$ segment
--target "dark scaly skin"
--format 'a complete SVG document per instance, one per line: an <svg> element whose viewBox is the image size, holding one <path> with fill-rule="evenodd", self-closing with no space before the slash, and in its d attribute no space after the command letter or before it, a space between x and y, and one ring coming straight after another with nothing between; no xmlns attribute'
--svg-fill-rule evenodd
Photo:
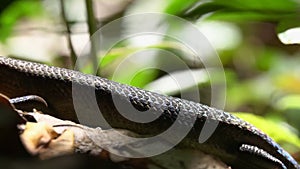
<svg viewBox="0 0 300 169"><path fill-rule="evenodd" d="M0 57L0 92L11 98L28 95L38 95L45 99L48 104L48 108L43 111L59 118L78 121L73 105L72 90L72 84L87 89L95 89L98 105L105 118L112 127L119 128L128 129L139 134L152 135L158 134L168 128L174 121L177 117L179 111L185 113L186 117L182 122L182 125L189 125L190 118L197 117L196 121L191 130L184 140L178 146L199 149L207 153L215 155L234 168L249 169L273 169L277 168L298 169L300 168L298 164L292 157L270 138L252 125L228 113L197 103L178 98L170 97L147 91L142 90L131 86L121 84L99 77L84 74L71 70L49 66L41 64ZM150 113L162 113L157 120L147 123L135 123L128 120L118 113L113 101L112 96L119 99L125 104L131 104L140 111L151 110ZM219 122L217 129L209 139L204 143L200 144L198 141L199 134L206 120L216 121ZM82 105L86 111L89 111L87 105Z"/></svg>

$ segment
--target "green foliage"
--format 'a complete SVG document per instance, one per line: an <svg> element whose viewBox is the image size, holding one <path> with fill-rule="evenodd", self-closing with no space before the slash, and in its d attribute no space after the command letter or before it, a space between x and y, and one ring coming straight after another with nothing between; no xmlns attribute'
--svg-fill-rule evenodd
<svg viewBox="0 0 300 169"><path fill-rule="evenodd" d="M213 0L199 5L186 13L184 17L192 17L190 18L200 17L205 14L212 12L208 18L213 20L232 21L238 22L261 21L272 21L280 24L277 29L278 34L279 33L291 28L300 26L299 18L300 10L300 2L293 0L275 0L277 1L269 0L232 0L228 1L220 0Z"/></svg>
<svg viewBox="0 0 300 169"><path fill-rule="evenodd" d="M158 49L170 51L175 53L180 51L178 45L178 44L172 42L166 41L160 43L143 47L139 47L129 46L124 47L124 45L119 46L111 50L103 56L100 56L100 63L99 65L100 69L100 73L98 74L105 74L108 78L112 79L112 77L113 71L111 71L111 67L115 68L114 65L118 64L124 59L130 55L137 52L144 50ZM159 71L154 69L142 70L144 71L136 70L132 70L136 68L129 66L127 72L128 73L124 73L120 76L114 77L114 81L121 82L119 83L129 84L138 87L142 88L146 85L154 80L158 77ZM135 74L129 73L130 69ZM155 61L158 63L159 61L160 60Z"/></svg>
<svg viewBox="0 0 300 169"><path fill-rule="evenodd" d="M298 151L300 148L300 140L297 135L284 125L271 119L269 119L259 116L247 113L234 113L235 115L244 120L247 121L255 126L267 134L277 142L283 144L292 144L297 147ZM296 152L295 149L294 150L290 150Z"/></svg>
<svg viewBox="0 0 300 169"><path fill-rule="evenodd" d="M164 11L165 13L177 15L181 13L185 10L186 10L196 3L197 2L199 1L197 0L182 1L180 0L167 0L167 5Z"/></svg>
<svg viewBox="0 0 300 169"><path fill-rule="evenodd" d="M287 18L285 18L279 22L278 26L277 27L277 31L278 33L282 32L291 28L298 27L300 27L300 13L296 13L299 15L292 15L291 17Z"/></svg>
<svg viewBox="0 0 300 169"><path fill-rule="evenodd" d="M149 69L147 70L141 71L135 74L133 78L129 81L130 78L128 78L120 79L120 82L123 83L129 84L137 87L142 88L146 85L154 80L157 76L159 72L158 70L153 69Z"/></svg>
<svg viewBox="0 0 300 169"><path fill-rule="evenodd" d="M300 4L296 1L292 0L275 0L277 1L271 0L232 0L228 1L220 0L214 0L213 2L219 5L221 5L225 7L226 8L231 8L237 10L254 11L266 13L271 12L269 13L274 12L274 13L278 12L282 12L287 13L294 12L298 10L297 5L299 5Z"/></svg>
<svg viewBox="0 0 300 169"><path fill-rule="evenodd" d="M227 14L231 14L234 19L234 13L236 15L235 17L242 19L244 16L248 16L244 21L250 16L254 16L258 19L272 18L277 20L288 15L288 16L295 15L299 12L299 2L292 0L279 0L275 1L271 0L233 0L229 1L219 0L215 0L201 4L185 15L191 17L195 15L199 17L199 14L204 14L210 11L218 11L217 14L221 20L221 15L224 15L225 19L228 18ZM238 17L239 14L242 14L243 17ZM211 15L215 15L214 13Z"/></svg>
<svg viewBox="0 0 300 169"><path fill-rule="evenodd" d="M5 41L11 34L15 24L21 19L24 19L28 17L34 17L39 16L42 12L42 7L40 1L34 0L29 0L23 1L19 0L14 2L3 11L0 15L0 33L1 31L0 37L0 41Z"/></svg>
<svg viewBox="0 0 300 169"><path fill-rule="evenodd" d="M288 95L284 97L279 100L276 105L277 107L283 110L290 109L300 109L300 95Z"/></svg>

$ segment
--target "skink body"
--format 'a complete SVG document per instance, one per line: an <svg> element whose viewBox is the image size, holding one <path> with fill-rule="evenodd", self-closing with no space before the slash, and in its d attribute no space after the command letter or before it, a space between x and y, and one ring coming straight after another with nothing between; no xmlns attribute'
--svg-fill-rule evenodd
<svg viewBox="0 0 300 169"><path fill-rule="evenodd" d="M40 96L46 100L49 108L44 111L59 118L78 121L78 118L74 106L74 94L71 90L77 87L81 89L93 90L99 109L105 118L112 127L127 129L142 135L155 135L169 128L178 116L179 112L183 112L184 116L180 122L183 125L192 125L191 129L187 135L178 146L183 147L197 149L210 154L215 155L234 168L249 169L300 169L298 163L284 150L268 136L250 124L236 117L229 113L198 103L178 98L166 96L108 80L104 78L84 74L76 71L25 61L18 60L4 57L0 57L0 92L12 98L27 95L36 95ZM148 123L138 123L130 121L120 114L114 100L115 98L123 105L132 105L137 111L142 113L146 111L151 114L160 114L157 119ZM206 142L200 144L198 138L204 124L207 120L218 123L216 130ZM91 111L87 105L81 105L87 114ZM77 97L85 97L83 92L77 92ZM188 123L195 117L195 123L191 124ZM94 117L86 117L92 119Z"/></svg>

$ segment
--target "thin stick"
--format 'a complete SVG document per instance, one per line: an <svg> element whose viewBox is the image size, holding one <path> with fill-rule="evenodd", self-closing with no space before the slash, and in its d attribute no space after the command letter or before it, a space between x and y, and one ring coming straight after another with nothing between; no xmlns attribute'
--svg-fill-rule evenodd
<svg viewBox="0 0 300 169"><path fill-rule="evenodd" d="M93 39L93 34L96 32L97 28L95 17L94 15L93 2L92 0L86 0L85 3L86 3L87 19L88 26L90 39L91 41L91 52L90 52L92 59L93 67L93 71L97 71L98 64L97 57L97 47L99 44L97 40L97 36L96 38L94 37Z"/></svg>
<svg viewBox="0 0 300 169"><path fill-rule="evenodd" d="M68 23L68 21L66 15L65 6L63 0L60 0L60 5L62 14L62 18L67 30L67 36L68 46L70 50L71 60L72 66L73 68L76 62L77 57L73 46L72 44L71 37L71 29Z"/></svg>

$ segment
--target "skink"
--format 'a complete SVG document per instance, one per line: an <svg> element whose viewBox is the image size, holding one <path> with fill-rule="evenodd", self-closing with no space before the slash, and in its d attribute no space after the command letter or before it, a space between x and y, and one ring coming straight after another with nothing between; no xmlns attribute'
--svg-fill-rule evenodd
<svg viewBox="0 0 300 169"><path fill-rule="evenodd" d="M76 71L25 61L18 60L4 57L0 57L0 92L12 98L27 95L36 95L40 96L46 100L49 108L46 112L59 118L78 121L73 104L74 99L72 96L72 86L79 86L83 88L95 90L96 100L103 115L112 127L126 129L142 135L154 135L164 131L176 120L179 112L184 112L185 116L181 122L182 125L189 125L190 119L196 118L195 122L187 135L178 146L196 149L217 156L234 169L238 168L245 169L300 169L299 164L284 150L268 136L252 125L236 117L229 113L198 103L178 98L167 96L111 81L107 79L95 76L84 74ZM141 112L152 110L147 113L160 114L157 119L148 123L138 123L130 121L121 115L114 103L114 98L125 105L131 105ZM198 138L204 124L208 120L214 122L218 122L218 126L210 138L205 143L199 143ZM86 111L90 110L85 105Z"/></svg>

